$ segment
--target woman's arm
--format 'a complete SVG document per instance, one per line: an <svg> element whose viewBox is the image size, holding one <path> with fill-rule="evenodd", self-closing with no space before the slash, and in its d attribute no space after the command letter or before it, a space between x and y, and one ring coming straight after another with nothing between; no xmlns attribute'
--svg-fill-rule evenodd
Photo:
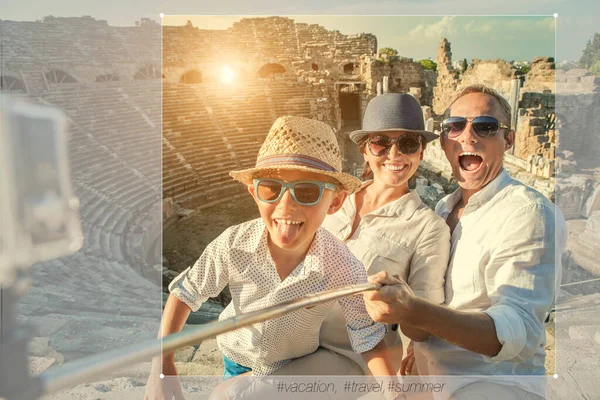
<svg viewBox="0 0 600 400"><path fill-rule="evenodd" d="M445 297L444 288L446 271L448 266L450 254L450 233L447 224L440 218L436 216L432 216L432 220L428 223L424 234L420 237L414 254L412 258L407 282L415 295L436 304L440 304L444 303ZM429 333L421 329L404 324L400 320L400 326L403 333L411 339L417 342L425 340L429 335Z"/></svg>
<svg viewBox="0 0 600 400"><path fill-rule="evenodd" d="M370 371L373 376L395 376L397 373L393 366L392 360L384 340L382 339L374 348L361 354Z"/></svg>

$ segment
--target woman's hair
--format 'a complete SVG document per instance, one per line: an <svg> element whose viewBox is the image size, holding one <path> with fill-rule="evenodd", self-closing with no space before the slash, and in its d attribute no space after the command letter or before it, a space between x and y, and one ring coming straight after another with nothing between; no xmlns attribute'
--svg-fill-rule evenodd
<svg viewBox="0 0 600 400"><path fill-rule="evenodd" d="M364 161L362 169L360 179L364 181L369 179L373 179L373 173L367 161ZM369 151L366 149L368 138L368 134L359 140L358 145L360 152ZM416 170L414 175L409 179L408 184L410 189L413 189L416 185ZM423 139L421 143L422 149L424 152L427 144Z"/></svg>

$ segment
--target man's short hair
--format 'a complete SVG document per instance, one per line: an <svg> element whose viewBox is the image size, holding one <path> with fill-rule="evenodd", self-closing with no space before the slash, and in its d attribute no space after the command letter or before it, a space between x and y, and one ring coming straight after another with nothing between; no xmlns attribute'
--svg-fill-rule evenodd
<svg viewBox="0 0 600 400"><path fill-rule="evenodd" d="M450 108L457 100L466 95L474 93L480 93L488 95L495 98L500 106L502 116L506 121L502 121L511 127L511 107L507 100L502 96L499 92L492 88L482 84L473 84L463 88L457 93L444 113L444 119L450 117Z"/></svg>

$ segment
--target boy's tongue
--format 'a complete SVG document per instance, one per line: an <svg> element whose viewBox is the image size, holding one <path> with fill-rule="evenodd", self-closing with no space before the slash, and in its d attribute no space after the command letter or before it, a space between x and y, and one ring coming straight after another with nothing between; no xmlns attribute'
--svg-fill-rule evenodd
<svg viewBox="0 0 600 400"><path fill-rule="evenodd" d="M289 244L293 242L299 231L302 224L287 224L280 221L277 225L277 233L281 242L285 244Z"/></svg>
<svg viewBox="0 0 600 400"><path fill-rule="evenodd" d="M480 165L482 161L482 158L478 156L470 155L462 155L459 160L462 168L467 171L473 171L477 169Z"/></svg>

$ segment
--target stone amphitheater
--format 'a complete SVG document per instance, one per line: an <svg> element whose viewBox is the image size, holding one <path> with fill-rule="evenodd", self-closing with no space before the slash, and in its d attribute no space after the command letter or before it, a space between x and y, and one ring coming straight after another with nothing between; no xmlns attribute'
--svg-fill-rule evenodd
<svg viewBox="0 0 600 400"><path fill-rule="evenodd" d="M333 126L344 155L344 170L357 175L362 159L346 135L358 127L367 102L381 91L410 93L420 101L429 126L438 129L442 112L457 87L478 81L496 87L513 103L518 141L506 164L512 175L537 188L560 205L569 221L569 248L564 258L563 281L554 321L548 325L549 343L556 337L556 367L551 356L547 368L560 376L550 384L549 397L589 399L600 396L588 368L598 366L600 344L599 271L594 260L600 249L600 176L597 159L600 141L584 127L598 126L600 81L583 70L555 71L553 58L536 58L528 75L519 76L511 65L502 60L474 60L464 73L453 70L450 42L442 38L437 52L438 72L426 70L412 59L379 57L376 36L368 34L349 35L279 17L241 19L227 30L205 30L187 26L163 26L161 60L161 26L146 18L129 27L114 27L92 17L70 18L47 17L37 22L0 21L1 90L34 102L60 107L70 120L69 154L75 191L80 200L85 243L77 254L31 266L31 286L18 307L19 321L34 326L36 333L30 349L30 368L35 374L83 357L156 337L164 299L163 286L228 224L251 215L241 196L245 189L228 178L228 171L253 165L259 147L273 121L280 115L298 115L321 120ZM108 381L84 384L47 398L141 398L149 366L146 362L113 374ZM221 358L213 340L178 351L177 362L189 398L206 398L211 384L192 375L219 375ZM455 187L438 142L428 147L415 189L430 206ZM188 321L196 325L216 318L223 307L217 302L208 302ZM182 247L176 244L208 223L213 229L201 233L202 243L192 241ZM214 228L210 216L234 216ZM235 76L233 84L221 80L225 68ZM185 258L171 257L176 251L192 253ZM163 241L168 259L161 258Z"/></svg>

